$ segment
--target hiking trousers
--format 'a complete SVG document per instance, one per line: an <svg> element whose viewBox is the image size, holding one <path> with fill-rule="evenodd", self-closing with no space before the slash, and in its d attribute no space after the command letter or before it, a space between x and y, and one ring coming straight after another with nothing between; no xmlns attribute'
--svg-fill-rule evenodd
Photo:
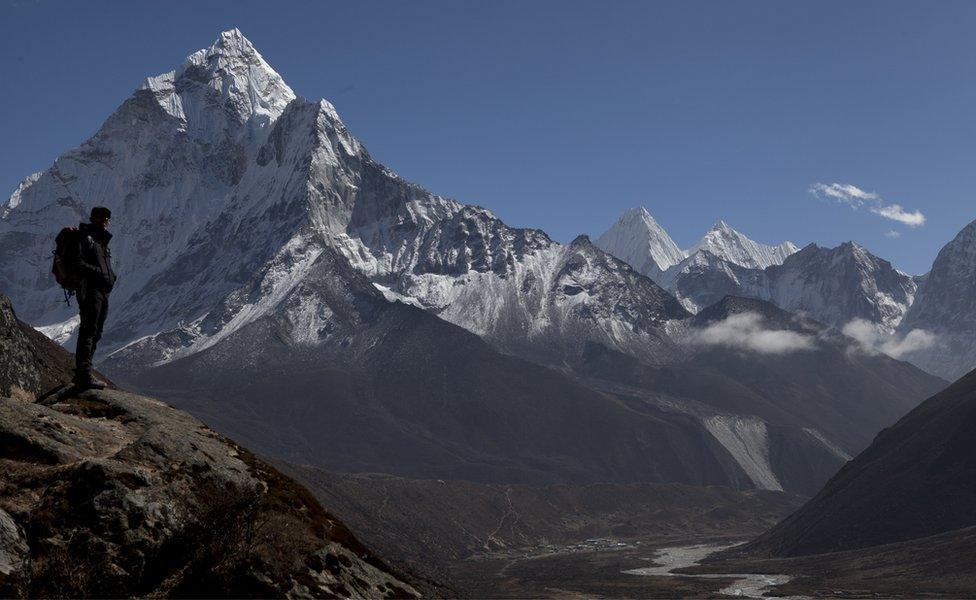
<svg viewBox="0 0 976 600"><path fill-rule="evenodd" d="M80 312L80 322L76 352L75 382L91 380L92 360L102 333L109 306L108 293L97 289L83 289L90 286L83 286L78 295L78 301Z"/></svg>

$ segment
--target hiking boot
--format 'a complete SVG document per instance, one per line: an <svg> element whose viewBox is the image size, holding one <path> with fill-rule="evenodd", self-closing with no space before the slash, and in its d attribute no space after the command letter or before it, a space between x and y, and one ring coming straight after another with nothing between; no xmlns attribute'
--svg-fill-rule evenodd
<svg viewBox="0 0 976 600"><path fill-rule="evenodd" d="M73 386L75 390L87 390L94 389L98 390L106 388L106 384L93 378L90 374L77 376L73 380Z"/></svg>

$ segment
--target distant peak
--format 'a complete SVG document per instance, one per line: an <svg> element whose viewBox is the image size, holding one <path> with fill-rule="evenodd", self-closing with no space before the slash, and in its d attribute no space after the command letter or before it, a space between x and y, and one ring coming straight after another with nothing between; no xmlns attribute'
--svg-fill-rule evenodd
<svg viewBox="0 0 976 600"><path fill-rule="evenodd" d="M622 222L639 221L648 221L656 223L653 217L647 209L643 206L638 206L629 209L622 214L619 220Z"/></svg>
<svg viewBox="0 0 976 600"><path fill-rule="evenodd" d="M719 218L695 246L686 252L690 255L699 250L707 250L712 254L724 260L744 267L764 269L775 264L781 264L786 257L797 251L796 246L786 241L776 246L758 243L732 228L728 223Z"/></svg>
<svg viewBox="0 0 976 600"><path fill-rule="evenodd" d="M636 206L625 211L613 226L602 234L594 245L629 264L639 272L653 278L685 258L685 254L680 250L665 230L652 216L644 206Z"/></svg>
<svg viewBox="0 0 976 600"><path fill-rule="evenodd" d="M231 28L231 29L221 32L220 37L222 39L239 39L247 41L245 37L241 31L236 27Z"/></svg>
<svg viewBox="0 0 976 600"><path fill-rule="evenodd" d="M237 27L220 33L219 37L210 48L212 50L216 48L220 48L244 54L257 52L254 46L243 34Z"/></svg>
<svg viewBox="0 0 976 600"><path fill-rule="evenodd" d="M572 241L570 245L575 247L576 246L587 246L591 244L591 241L588 235L584 234L579 235Z"/></svg>
<svg viewBox="0 0 976 600"><path fill-rule="evenodd" d="M209 47L197 51L188 56L182 66L181 71L192 65L205 65L219 58L223 61L232 61L243 60L248 63L252 63L274 73L273 69L265 62L253 44L243 34L239 29L234 28L220 33L218 37Z"/></svg>

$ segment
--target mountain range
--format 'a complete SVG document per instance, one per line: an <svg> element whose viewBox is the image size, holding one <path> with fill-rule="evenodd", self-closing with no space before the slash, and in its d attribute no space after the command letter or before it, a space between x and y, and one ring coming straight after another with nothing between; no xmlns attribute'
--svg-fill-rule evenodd
<svg viewBox="0 0 976 600"><path fill-rule="evenodd" d="M976 220L964 228L939 254L930 273L922 276L908 276L852 240L830 249L811 244L799 250L789 241L773 247L757 243L720 221L688 251L682 251L644 207L628 210L598 241L598 245L671 291L688 311L696 312L730 294L766 300L792 312L801 313L854 335L870 350L885 352L897 358L903 358L940 377L953 381L976 366Z"/></svg>
<svg viewBox="0 0 976 600"><path fill-rule="evenodd" d="M540 230L509 227L488 210L432 194L375 162L328 102L298 98L238 29L223 32L213 45L189 55L175 71L149 78L113 112L93 137L20 185L0 216L0 284L28 321L59 342L71 344L78 319L60 299L46 266L57 229L84 219L93 204L113 210L113 251L119 278L99 358L103 369L115 379L184 407L263 454L338 471L378 471L408 477L445 477L497 483L678 482L813 493L882 429L946 384L943 380L867 347L807 308L833 292L811 283L796 305L776 307L787 296L751 294L741 283L755 274L755 286L802 281L807 270L839 276L817 249L759 245L720 222L689 252L681 252L643 210L631 213L626 221L658 236L604 235L596 245L585 236L561 245ZM715 259L735 276L735 285L703 300L684 273L702 273L701 281L720 281L698 263ZM887 263L876 261L868 277L898 304L901 279L880 277ZM633 252L623 260L600 248L612 242ZM861 263L855 259L846 277L861 282ZM844 303L873 316L856 295ZM643 270L630 266L645 249ZM865 254L852 244L844 253L857 257Z"/></svg>

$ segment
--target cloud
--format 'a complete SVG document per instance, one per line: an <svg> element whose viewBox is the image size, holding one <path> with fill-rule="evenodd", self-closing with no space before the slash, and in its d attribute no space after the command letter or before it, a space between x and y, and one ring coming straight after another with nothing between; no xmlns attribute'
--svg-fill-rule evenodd
<svg viewBox="0 0 976 600"><path fill-rule="evenodd" d="M786 354L792 352L815 349L815 343L812 337L788 330L767 329L764 318L756 313L747 312L732 315L722 321L714 323L694 333L691 341L698 344L723 346L749 350L765 354Z"/></svg>
<svg viewBox="0 0 976 600"><path fill-rule="evenodd" d="M925 223L926 218L920 211L906 212L898 203L886 206L872 207L870 210L876 214L888 219L900 222L910 227L918 227Z"/></svg>
<svg viewBox="0 0 976 600"><path fill-rule="evenodd" d="M813 195L824 196L859 206L866 201L873 201L880 200L880 196L872 192L867 192L851 184L832 183L832 184L816 183L811 186L810 190Z"/></svg>
<svg viewBox="0 0 976 600"><path fill-rule="evenodd" d="M921 329L915 329L904 335L882 333L873 323L864 319L856 318L843 327L843 333L857 341L862 350L871 353L883 353L895 358L899 358L908 353L934 346L937 342L937 336L929 331Z"/></svg>
<svg viewBox="0 0 976 600"><path fill-rule="evenodd" d="M894 230L890 230L884 234L887 237L892 238L896 238L896 239L901 237L901 232Z"/></svg>
<svg viewBox="0 0 976 600"><path fill-rule="evenodd" d="M817 197L834 200L848 205L855 209L868 205L871 212L887 219L901 223L909 227L918 227L924 224L926 220L925 216L919 211L906 211L900 204L887 204L879 194L863 190L851 184L834 183L826 184L817 182L809 188L810 193Z"/></svg>

